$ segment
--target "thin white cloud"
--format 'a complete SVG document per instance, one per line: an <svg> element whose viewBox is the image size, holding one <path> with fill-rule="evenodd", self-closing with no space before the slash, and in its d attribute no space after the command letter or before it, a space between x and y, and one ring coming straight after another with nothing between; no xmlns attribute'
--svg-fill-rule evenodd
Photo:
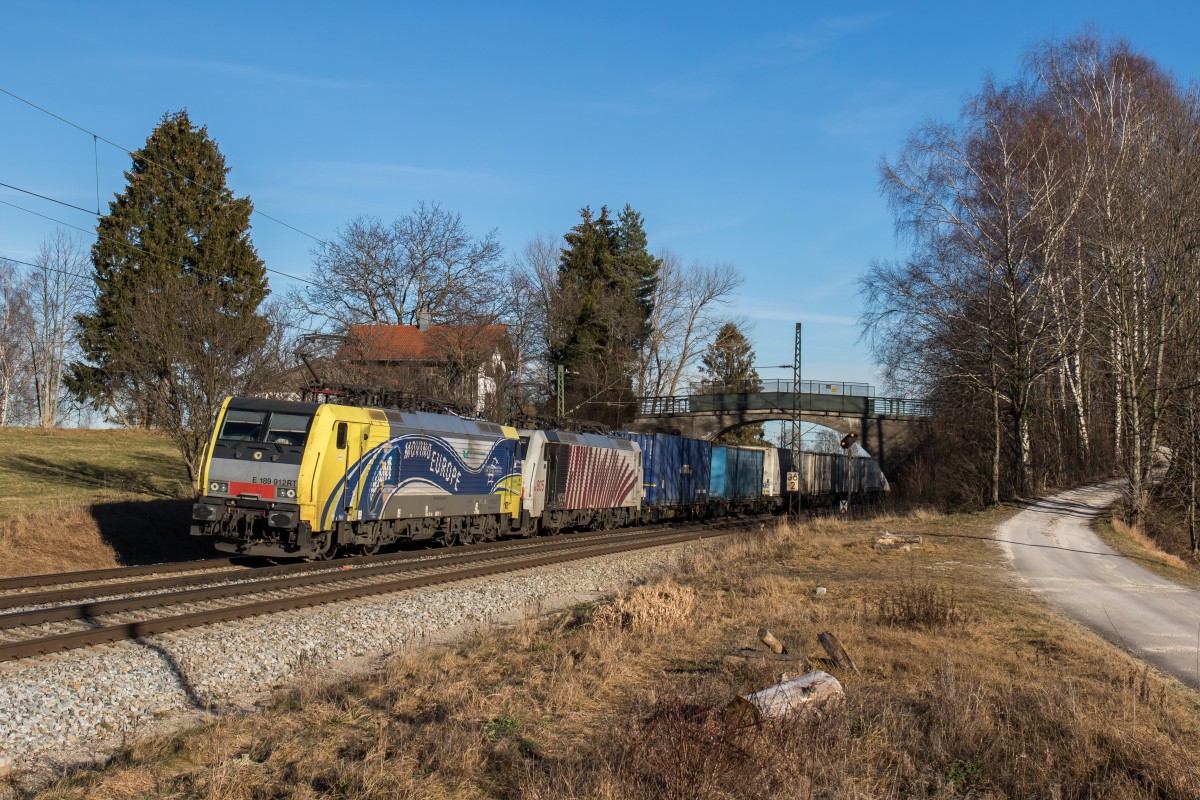
<svg viewBox="0 0 1200 800"><path fill-rule="evenodd" d="M266 69L261 67L233 62L186 59L163 59L145 63L153 66L224 75L259 82L291 85L300 88L327 90L338 90L361 89L372 85L367 81L324 78Z"/></svg>
<svg viewBox="0 0 1200 800"><path fill-rule="evenodd" d="M859 323L856 317L808 310L797 306L787 308L769 304L750 298L739 298L733 308L735 312L751 320L768 321L785 321L849 327L857 327Z"/></svg>
<svg viewBox="0 0 1200 800"><path fill-rule="evenodd" d="M302 165L299 171L309 182L343 189L352 187L358 189L392 188L401 186L407 189L424 191L428 190L510 191L520 184L516 181L500 174L450 168L383 162L319 161Z"/></svg>
<svg viewBox="0 0 1200 800"><path fill-rule="evenodd" d="M732 79L743 74L788 66L812 59L829 49L839 40L863 30L878 26L890 15L889 11L820 19L803 31L778 35L745 43L712 58L694 69L653 82L642 91L655 100L681 104L706 101L727 91Z"/></svg>

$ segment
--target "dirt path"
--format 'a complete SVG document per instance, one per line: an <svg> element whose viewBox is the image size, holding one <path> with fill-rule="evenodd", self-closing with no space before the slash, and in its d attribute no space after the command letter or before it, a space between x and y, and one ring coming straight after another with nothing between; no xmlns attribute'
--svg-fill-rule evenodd
<svg viewBox="0 0 1200 800"><path fill-rule="evenodd" d="M1110 549L1091 531L1091 521L1118 497L1121 487L1116 483L1104 483L1065 492L1040 500L999 527L996 534L1020 575L1032 589L1093 630L1193 687L1200 688L1200 590L1184 587L1147 570Z"/></svg>

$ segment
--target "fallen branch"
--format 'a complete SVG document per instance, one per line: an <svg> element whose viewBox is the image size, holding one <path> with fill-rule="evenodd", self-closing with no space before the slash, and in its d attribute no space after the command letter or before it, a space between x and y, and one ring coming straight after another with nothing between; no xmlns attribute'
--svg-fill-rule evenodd
<svg viewBox="0 0 1200 800"><path fill-rule="evenodd" d="M758 635L760 640L776 654L787 654L787 649L780 640L778 640L767 628L759 628Z"/></svg>
<svg viewBox="0 0 1200 800"><path fill-rule="evenodd" d="M794 667L796 672L807 672L812 668L807 656L803 654L775 654L744 648L735 653L722 656L722 662L727 665L760 666L768 664Z"/></svg>

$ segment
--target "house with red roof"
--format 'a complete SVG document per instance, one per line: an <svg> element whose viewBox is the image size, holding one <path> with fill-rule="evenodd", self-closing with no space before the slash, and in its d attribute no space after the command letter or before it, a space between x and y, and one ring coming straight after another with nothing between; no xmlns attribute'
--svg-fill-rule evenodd
<svg viewBox="0 0 1200 800"><path fill-rule="evenodd" d="M503 325L432 325L424 318L418 325L352 325L334 357L356 381L381 389L395 389L423 396L451 400L482 412L497 392L510 348L507 327Z"/></svg>

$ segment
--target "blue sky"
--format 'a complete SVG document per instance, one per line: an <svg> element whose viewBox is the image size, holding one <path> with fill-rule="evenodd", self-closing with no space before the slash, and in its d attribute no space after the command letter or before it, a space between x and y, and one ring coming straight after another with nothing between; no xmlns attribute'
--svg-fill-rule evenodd
<svg viewBox="0 0 1200 800"><path fill-rule="evenodd" d="M1105 36L1123 36L1186 83L1197 73L1195 37L1200 11L1187 4L921 3L907 10L895 4L722 3L491 4L6 2L0 86L132 150L140 146L163 113L183 108L217 140L231 168L229 184L263 211L321 239L360 213L391 219L424 199L461 212L469 228L481 233L493 228L512 251L539 234L559 236L577 222L580 207L630 203L644 213L652 249L670 248L686 261L731 261L746 277L733 311L748 318L761 364L791 362L793 322L804 322L804 377L880 383L859 335L856 279L872 260L902 255L878 188L877 161L896 155L910 129L928 118L950 118L989 70L1004 79L1018 71L1022 52L1045 37L1070 35L1090 23ZM97 168L91 137L0 94L0 181L89 208L96 205ZM309 272L312 240L256 215L252 237L269 268L300 275ZM0 255L27 261L55 224L0 204ZM95 217L0 188L0 199L91 230ZM123 187L124 153L100 144L98 177L102 205ZM785 370L762 370L764 377L789 377Z"/></svg>

